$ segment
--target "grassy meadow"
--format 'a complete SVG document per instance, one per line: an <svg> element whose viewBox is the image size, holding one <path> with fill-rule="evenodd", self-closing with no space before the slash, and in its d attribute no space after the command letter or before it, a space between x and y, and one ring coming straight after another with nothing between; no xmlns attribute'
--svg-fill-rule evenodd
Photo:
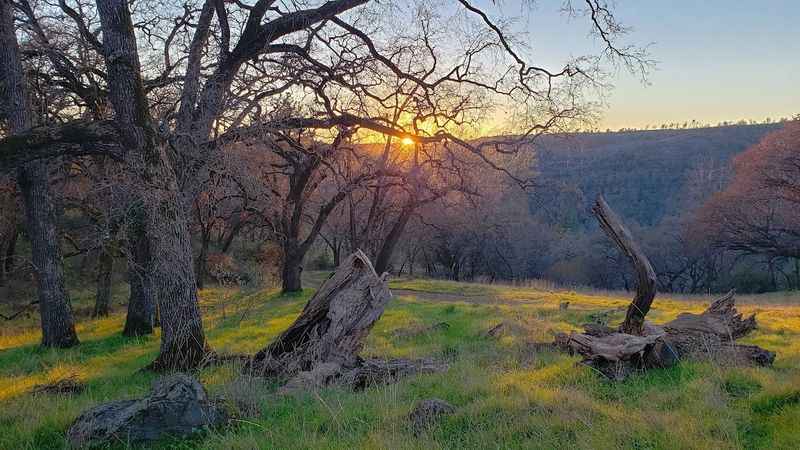
<svg viewBox="0 0 800 450"><path fill-rule="evenodd" d="M241 377L235 365L205 368L198 373L211 395L223 398L234 410L248 404L255 416L238 419L227 429L210 431L189 440L160 442L155 448L248 449L390 449L531 448L558 449L800 448L800 297L741 297L739 308L746 313L756 312L761 329L741 342L757 344L778 353L774 368L732 368L691 361L669 369L655 370L620 383L609 383L584 366L575 366L579 358L540 349L532 343L551 341L554 332L572 330L589 321L619 322L630 299L624 294L564 291L533 287L510 287L423 280L392 281L395 297L367 340L364 355L392 357L432 357L448 360L451 368L445 373L407 378L394 385L373 387L357 393L335 387L291 397L277 397L270 383ZM135 339L122 338L124 290L114 296L118 305L110 317L96 320L87 318L92 300L91 292L73 294L81 346L66 350L40 350L36 316L4 323L0 333L0 449L65 449L65 430L81 411L95 404L145 395L156 375L140 371L158 352L158 336ZM247 292L219 288L200 292L209 344L220 353L250 353L258 350L292 322L314 290L307 289L300 295L282 296L273 291ZM416 400L437 397L452 403L458 410L423 433L415 436L406 419ZM648 318L655 322L667 321L682 311L702 311L709 298L658 297ZM31 394L32 386L74 375L88 386L81 394ZM449 327L411 337L397 330L419 329L444 321ZM484 336L485 331L503 321L509 330L499 339ZM120 442L113 448L131 448L128 443ZM559 309L561 302L571 302L567 310Z"/></svg>

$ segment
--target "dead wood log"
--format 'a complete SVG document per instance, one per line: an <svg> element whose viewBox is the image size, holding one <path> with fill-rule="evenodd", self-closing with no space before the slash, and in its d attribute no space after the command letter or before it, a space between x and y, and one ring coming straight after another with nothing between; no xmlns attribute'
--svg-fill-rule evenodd
<svg viewBox="0 0 800 450"><path fill-rule="evenodd" d="M321 363L336 363L344 367L354 366L357 362L357 355L363 345L363 339L383 312L386 305L392 296L388 288L387 275L377 276L367 256L359 250L345 260L332 277L327 280L313 296L295 322L267 347L256 354L254 362L263 362L267 370L290 374L309 370Z"/></svg>
<svg viewBox="0 0 800 450"><path fill-rule="evenodd" d="M710 360L721 364L770 366L774 361L775 354L758 346L737 344L735 340L753 331L757 326L754 314L744 320L735 307L733 291L715 301L701 314L682 313L674 320L660 326L648 323L644 326L644 337L621 333L598 333L592 327L584 333L574 333L568 336L557 336L556 342L565 342L569 352L584 356L583 363L597 370L610 379L621 380L635 372L658 367L667 367L686 359L699 360Z"/></svg>
<svg viewBox="0 0 800 450"><path fill-rule="evenodd" d="M342 262L332 277L327 280L312 297L294 323L269 345L254 356L248 367L254 373L288 379L283 391L292 391L296 389L319 387L334 383L345 384L358 388L378 382L388 382L405 375L444 370L441 364L430 363L425 361L363 359L358 355L363 346L363 341L375 323L379 319L392 295L388 288L387 273L378 276L367 256L358 250Z"/></svg>
<svg viewBox="0 0 800 450"><path fill-rule="evenodd" d="M82 393L87 386L74 374L67 377L45 384L38 384L33 386L30 391L31 394L64 394L69 395Z"/></svg>
<svg viewBox="0 0 800 450"><path fill-rule="evenodd" d="M585 357L582 363L598 371L608 378L617 381L623 380L633 373L647 368L663 366L662 359L652 357L654 351L663 335L639 336L621 333L615 333L598 336L574 333L570 336L568 345L571 351Z"/></svg>
<svg viewBox="0 0 800 450"><path fill-rule="evenodd" d="M620 327L620 332L635 335L642 335L644 319L649 310L656 293L657 278L652 265L649 260L615 212L609 207L602 195L598 195L596 202L592 210L602 228L628 258L635 269L637 279L635 296L627 311L625 319Z"/></svg>
<svg viewBox="0 0 800 450"><path fill-rule="evenodd" d="M748 334L757 328L755 314L745 319L735 308L735 291L731 290L728 294L716 300L701 314L683 313L673 320L662 326L666 332L665 341L677 354L684 357L713 359L723 363L744 364L771 365L775 358L775 354L756 346L736 344L735 340Z"/></svg>
<svg viewBox="0 0 800 450"><path fill-rule="evenodd" d="M618 332L603 325L592 324L587 326L584 333L560 334L556 336L555 345L572 353L578 353L584 357L583 363L597 370L612 380L620 380L637 371L674 365L682 359L704 359L723 363L742 364L771 365L776 355L757 346L736 344L736 340L757 328L754 314L745 319L735 308L734 291L715 301L701 314L682 313L674 320L660 326L645 321L645 317L650 308L656 293L656 275L648 259L621 221L600 195L593 210L603 229L632 262L637 274L637 291Z"/></svg>
<svg viewBox="0 0 800 450"><path fill-rule="evenodd" d="M746 319L742 319L742 315L735 309L735 291L731 290L724 296L716 300L702 314L682 313L675 319L663 325L665 329L676 334L681 333L693 333L714 334L725 340L732 341L746 335L757 328L755 313Z"/></svg>

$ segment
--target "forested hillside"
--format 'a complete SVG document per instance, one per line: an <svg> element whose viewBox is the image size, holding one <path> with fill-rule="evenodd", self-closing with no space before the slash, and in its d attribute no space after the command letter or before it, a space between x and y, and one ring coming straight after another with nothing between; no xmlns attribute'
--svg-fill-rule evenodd
<svg viewBox="0 0 800 450"><path fill-rule="evenodd" d="M665 217L681 215L697 207L713 193L723 188L730 175L732 158L760 140L768 132L779 128L781 124L756 124L693 129L636 131L609 133L590 133L555 136L543 138L537 151L537 187L531 192L531 209L534 214L546 219L548 223L572 229L576 227L594 226L596 222L588 212L595 196L601 192L623 217L646 227L659 224Z"/></svg>
<svg viewBox="0 0 800 450"><path fill-rule="evenodd" d="M633 281L626 267L626 258L611 244L599 228L589 208L601 192L630 228L652 259L662 291L699 292L721 292L734 287L743 292L761 292L800 287L800 261L790 253L749 250L750 230L772 228L776 223L759 223L757 218L739 227L737 240L746 243L734 247L718 227L713 198L730 187L735 171L734 160L759 144L771 131L780 133L793 122L682 129L549 135L538 140L530 176L536 185L524 192L510 183L489 188L485 182L481 193L472 196L470 202L451 202L457 206L435 206L422 213L415 235L423 238L407 243L404 258L397 267L413 271L415 261L420 261L429 276L457 279L544 279L570 285L587 285L612 289L631 288ZM772 202L779 194L765 190L763 208L785 208ZM794 142L790 135L772 138L780 142ZM727 208L733 219L745 215ZM767 209L759 215L763 218L772 217ZM739 202L752 208L752 201L746 199ZM787 247L776 240L775 247Z"/></svg>

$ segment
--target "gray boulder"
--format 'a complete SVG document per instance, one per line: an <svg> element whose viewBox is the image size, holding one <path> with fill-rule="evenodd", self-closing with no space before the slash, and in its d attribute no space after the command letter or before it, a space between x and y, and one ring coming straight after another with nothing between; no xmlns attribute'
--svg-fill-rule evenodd
<svg viewBox="0 0 800 450"><path fill-rule="evenodd" d="M73 447L87 447L108 442L132 442L153 441L168 435L186 436L204 429L222 424L227 421L227 415L220 407L209 401L203 386L193 377L183 374L176 374L156 380L153 385L150 395L141 399L117 401L96 406L82 413L71 426L67 433L68 440Z"/></svg>
<svg viewBox="0 0 800 450"><path fill-rule="evenodd" d="M414 432L418 434L428 428L441 416L451 414L455 412L455 407L443 400L435 398L420 401L416 404L409 417Z"/></svg>

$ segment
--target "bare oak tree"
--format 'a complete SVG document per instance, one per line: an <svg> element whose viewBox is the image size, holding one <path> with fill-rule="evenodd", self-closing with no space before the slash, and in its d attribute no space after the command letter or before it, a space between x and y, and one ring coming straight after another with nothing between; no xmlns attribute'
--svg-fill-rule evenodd
<svg viewBox="0 0 800 450"><path fill-rule="evenodd" d="M142 258L148 284L157 300L163 330L160 355L152 367L160 369L182 369L197 366L207 350L198 304L187 213L199 191L210 154L224 150L226 144L252 136L298 129L342 129L412 140L421 151L428 146L456 158L465 153L504 173L493 156L526 150L537 136L558 129L568 129L591 115L591 94L605 88L602 67L609 59L644 71L648 63L638 49L617 45L623 30L604 1L586 0L581 8L565 8L572 15L584 15L603 46L599 56L577 58L554 70L528 63L528 55L515 48L512 34L486 12L465 0L434 5L356 0L281 3L259 0L251 5L211 0L183 5L97 0L96 7L82 2L76 9L61 1L55 10L65 16L102 62L100 82L87 85L105 94L113 111L52 126L35 127L25 124L0 142L0 161L5 168L60 155L104 154L122 161L129 172L128 185L137 199L143 224L138 241L147 243L147 258ZM415 205L428 197L414 197L417 188L411 187L408 202L386 239L388 250L378 252L378 267L386 266L391 251ZM503 110L512 114L500 137L470 141L466 136L478 134L487 114ZM279 97L288 96L302 104L298 115L281 115ZM85 76L62 61L75 80ZM12 19L5 35L14 36ZM414 187L414 172L407 177Z"/></svg>

